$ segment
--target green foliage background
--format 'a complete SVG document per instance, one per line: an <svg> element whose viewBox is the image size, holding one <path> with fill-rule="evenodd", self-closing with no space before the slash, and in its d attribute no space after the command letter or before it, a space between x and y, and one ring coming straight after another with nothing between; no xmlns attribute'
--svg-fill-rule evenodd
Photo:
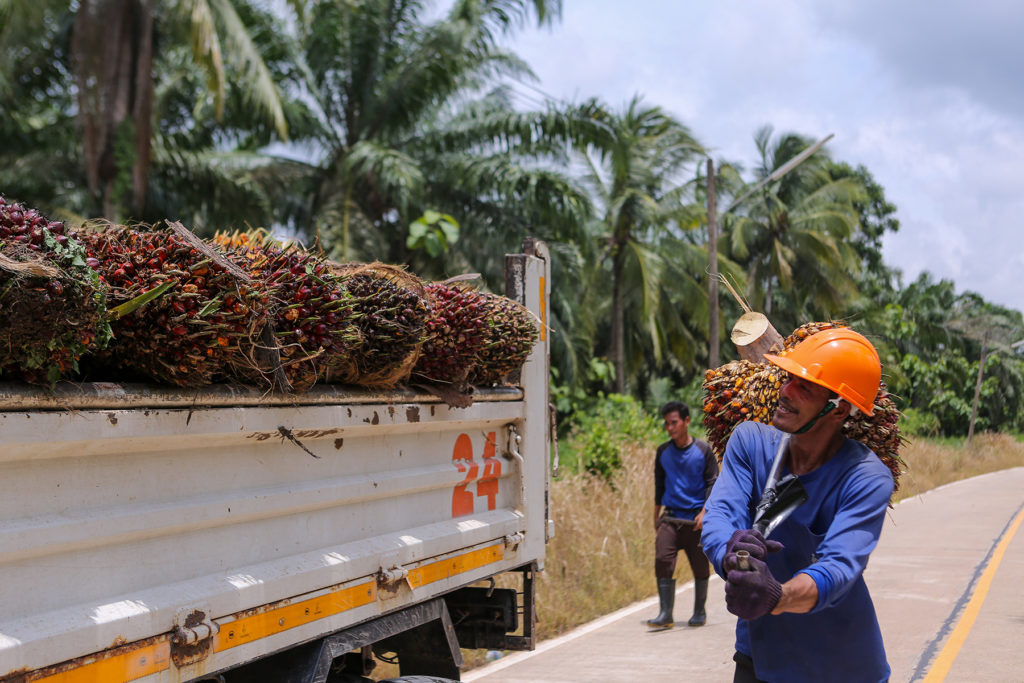
<svg viewBox="0 0 1024 683"><path fill-rule="evenodd" d="M720 329L710 331L707 274L710 260L784 334L809 320L844 320L871 338L882 353L886 380L905 413L904 428L914 434L965 435L970 427L979 375L976 430L1024 432L1023 317L925 273L912 282L881 258L883 235L899 230L896 208L867 168L831 158L827 146L778 179L772 175L814 142L799 132L774 130L769 124L753 132L750 159L713 159L719 207L750 197L719 217L718 254L708 254L706 152L699 133L639 92L620 108L591 97L568 103L538 97L531 68L508 47L519 30L560 20L561 0L455 0L440 7L422 0L291 0L283 3L237 0L144 3L139 0L0 0L0 192L63 220L180 220L201 234L261 225L319 246L336 259L404 264L426 279L480 272L486 287L500 291L504 253L516 252L526 236L542 238L551 246L554 290L551 306L553 394L565 436L573 432L588 455L573 460L598 473L614 466L618 434L649 430L647 419L663 401L680 397L699 410L699 383L715 338L726 362L733 356L727 333L742 310L730 295L721 296ZM106 70L108 52L116 46L124 70ZM125 32L107 31L114 22L131 22Z"/></svg>

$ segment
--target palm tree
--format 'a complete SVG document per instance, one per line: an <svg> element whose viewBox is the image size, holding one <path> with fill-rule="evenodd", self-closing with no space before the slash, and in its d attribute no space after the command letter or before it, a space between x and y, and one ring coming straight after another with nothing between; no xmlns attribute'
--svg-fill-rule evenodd
<svg viewBox="0 0 1024 683"><path fill-rule="evenodd" d="M258 46L250 34L247 20L265 14L241 0L176 0L158 3L146 0L5 0L0 5L0 51L9 57L38 59L47 46L57 49L47 56L60 97L74 91L75 100L58 102L62 119L72 110L82 146L75 151L92 201L88 210L116 220L124 211L136 217L145 216L154 142L160 135L155 104L159 62L181 45L187 46L191 64L204 75L204 94L210 101L218 121L223 118L230 91L243 91L248 107L260 113L282 139L288 136L283 100ZM0 97L22 95L20 84L6 76L17 69L16 58L0 63Z"/></svg>
<svg viewBox="0 0 1024 683"><path fill-rule="evenodd" d="M317 127L292 139L312 152L304 159L281 160L295 182L281 187L280 205L287 209L286 219L296 230L316 239L338 259L384 259L400 263L415 258L405 247L408 226L428 209L454 215L462 229L461 236L445 263L417 262L421 269L476 268L482 254L514 246L536 223L579 224L588 210L587 197L558 170L567 140L593 121L593 104L520 112L513 106L511 88L496 85L501 78L531 78L528 68L516 56L498 47L500 38L532 18L544 24L557 17L561 4L550 0L460 0L440 20L425 22L423 1L374 0L357 3L338 1L292 3L304 70L302 88L315 114ZM287 195L309 198L304 203L286 203Z"/></svg>
<svg viewBox="0 0 1024 683"><path fill-rule="evenodd" d="M856 203L866 201L863 187L853 176L835 180L829 172L831 161L824 152L818 152L778 180L767 184L737 213L725 216L723 231L733 258L746 266L752 302L771 317L775 302L784 304L778 321L793 327L809 318L837 315L857 296L856 277L861 261L851 241L860 228ZM765 127L756 133L755 140L760 158L754 183L766 177L811 145L809 140L796 134L786 134L773 139L771 127Z"/></svg>
<svg viewBox="0 0 1024 683"><path fill-rule="evenodd" d="M668 345L679 356L692 359L695 345L681 314L683 310L672 304L680 300L692 305L707 298L698 279L693 279L692 272L703 273L703 266L691 270L682 266L685 261L695 262L701 249L681 238L683 231L696 227L694 207L686 202L694 190L685 171L703 151L686 127L660 108L644 105L639 95L634 97L620 114L605 113L606 129L597 133L585 157L590 169L585 179L594 192L599 216L591 227L592 237L602 245L591 295L608 293L597 280L607 279L611 289L606 309L610 317L610 354L615 371L615 390L623 394L627 389L627 372L643 364L646 349L652 352L657 362ZM669 299L668 292L676 292L680 299Z"/></svg>

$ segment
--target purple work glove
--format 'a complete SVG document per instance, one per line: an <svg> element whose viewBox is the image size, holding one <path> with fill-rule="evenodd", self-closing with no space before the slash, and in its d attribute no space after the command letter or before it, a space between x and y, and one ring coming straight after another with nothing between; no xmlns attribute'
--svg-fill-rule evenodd
<svg viewBox="0 0 1024 683"><path fill-rule="evenodd" d="M736 551L747 551L751 557L763 561L769 553L777 552L783 549L784 545L776 541L766 540L759 531L753 529L735 530L726 545L726 551L723 561L723 569L727 572L739 568L736 559Z"/></svg>
<svg viewBox="0 0 1024 683"><path fill-rule="evenodd" d="M751 620L771 613L778 603L782 594L781 584L773 577L766 563L751 556L749 560L750 570L735 569L728 572L725 590L727 608L729 612L743 619Z"/></svg>

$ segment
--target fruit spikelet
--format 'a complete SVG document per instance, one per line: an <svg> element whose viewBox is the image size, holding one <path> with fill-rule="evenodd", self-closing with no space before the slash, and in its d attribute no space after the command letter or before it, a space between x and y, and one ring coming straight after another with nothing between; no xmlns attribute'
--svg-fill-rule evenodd
<svg viewBox="0 0 1024 683"><path fill-rule="evenodd" d="M154 288L168 288L165 293L113 322L115 340L111 347L108 361L133 369L154 380L184 387L204 386L226 374L228 366L246 351L265 317L266 297L249 282L245 275L179 224L173 223L164 226L106 226L83 235L91 261L110 287L112 303L125 303Z"/></svg>
<svg viewBox="0 0 1024 683"><path fill-rule="evenodd" d="M287 245L279 243L261 231L228 237L220 235L212 241L249 274L269 299L274 361L253 357L234 368L241 379L271 385L277 372L283 372L292 391L306 391L343 362L360 346L362 338L353 318L353 298L343 286L342 279L332 273L323 259L295 244Z"/></svg>
<svg viewBox="0 0 1024 683"><path fill-rule="evenodd" d="M736 425L747 420L771 424L778 401L780 388L789 375L784 370L770 363L738 360L707 371L703 385L705 395L703 409L703 423L707 431L707 441L720 460L723 456L728 439ZM862 443L873 451L890 470L898 487L900 475L904 466L899 452L905 440L900 431L898 422L900 414L883 380L875 400L873 415L869 417L859 412L846 420L843 429L845 435ZM834 322L811 322L801 326L785 339L780 355L784 355L804 339L815 333L844 325Z"/></svg>
<svg viewBox="0 0 1024 683"><path fill-rule="evenodd" d="M481 295L484 320L484 341L475 366L469 377L470 383L480 386L493 386L506 382L510 375L520 370L538 338L538 324L532 313L522 305L503 296L485 293Z"/></svg>
<svg viewBox="0 0 1024 683"><path fill-rule="evenodd" d="M106 288L96 273L86 262L86 254L74 236L62 222L51 221L37 211L0 196L0 375L17 377L32 383L53 385L60 379L76 372L80 358L105 347L111 336L106 319Z"/></svg>

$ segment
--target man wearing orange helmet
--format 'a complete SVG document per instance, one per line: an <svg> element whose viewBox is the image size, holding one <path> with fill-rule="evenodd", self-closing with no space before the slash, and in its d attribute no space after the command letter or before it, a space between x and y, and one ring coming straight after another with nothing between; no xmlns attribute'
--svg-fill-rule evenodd
<svg viewBox="0 0 1024 683"><path fill-rule="evenodd" d="M847 328L835 328L811 335L786 354L765 358L790 373L780 392L772 427L750 421L737 426L727 444L720 475L708 501L703 524L702 545L714 568L726 581L726 604L737 617L735 682L887 681L890 673L874 608L862 574L877 543L893 488L891 472L867 447L842 435L843 422L857 409L870 416L882 374L878 353L865 337ZM789 508L778 504L789 498Z"/></svg>

